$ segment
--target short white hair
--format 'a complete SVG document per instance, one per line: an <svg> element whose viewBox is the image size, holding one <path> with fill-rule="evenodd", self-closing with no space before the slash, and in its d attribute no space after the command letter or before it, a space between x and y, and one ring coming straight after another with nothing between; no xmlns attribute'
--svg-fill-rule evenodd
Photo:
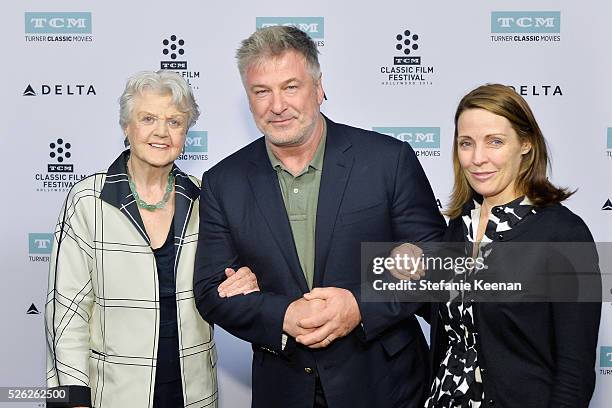
<svg viewBox="0 0 612 408"><path fill-rule="evenodd" d="M119 123L122 129L126 129L131 118L133 106L133 100L135 96L141 95L146 91L152 91L162 95L171 94L173 104L181 111L188 114L187 128L191 128L199 118L200 112L191 88L184 78L176 72L164 70L160 70L156 72L152 71L142 71L135 74L128 79L124 91L119 99L120 111Z"/></svg>

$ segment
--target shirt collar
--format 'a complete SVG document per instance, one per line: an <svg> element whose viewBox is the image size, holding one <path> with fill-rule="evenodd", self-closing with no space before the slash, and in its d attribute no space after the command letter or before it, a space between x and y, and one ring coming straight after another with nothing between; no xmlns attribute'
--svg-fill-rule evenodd
<svg viewBox="0 0 612 408"><path fill-rule="evenodd" d="M506 226L512 228L531 213L535 213L535 209L531 200L526 196L521 196L505 204L494 206L491 210L491 216L496 218L497 224L507 223ZM482 202L482 197L478 195L474 195L473 198L464 205L462 215L472 217L472 210L481 208Z"/></svg>

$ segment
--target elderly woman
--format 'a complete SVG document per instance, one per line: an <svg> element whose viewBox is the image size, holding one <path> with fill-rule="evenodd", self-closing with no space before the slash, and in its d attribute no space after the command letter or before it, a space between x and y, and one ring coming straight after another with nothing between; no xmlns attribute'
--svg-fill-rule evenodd
<svg viewBox="0 0 612 408"><path fill-rule="evenodd" d="M434 304L431 318L432 328L433 380L425 407L587 407L594 388L595 378L594 368L601 304L568 302L512 303L470 302L465 293L449 302ZM573 194L550 183L546 175L548 156L544 137L526 101L510 88L502 85L485 85L471 91L460 102L456 112L453 157L455 182L447 215L451 218L444 240L451 242L464 242L468 256L484 256L484 248L503 251L499 242L593 242L592 236L583 220L560 203ZM517 257L510 266L525 277L547 267L543 261L546 254L536 259L540 264L525 269L518 266L523 256ZM597 271L596 262L589 266Z"/></svg>
<svg viewBox="0 0 612 408"><path fill-rule="evenodd" d="M199 221L199 180L182 172L174 163L183 149L187 131L198 120L199 112L190 87L178 74L167 71L138 73L129 79L120 100L120 122L129 146L106 170L87 177L74 186L63 205L56 228L50 267L46 319L47 347L47 381L49 387L66 387L70 401L63 406L125 407L217 407L216 354L212 327L200 317L195 305L192 285ZM257 289L252 273L246 268L237 272L227 271L233 283L223 288L223 295L233 295Z"/></svg>

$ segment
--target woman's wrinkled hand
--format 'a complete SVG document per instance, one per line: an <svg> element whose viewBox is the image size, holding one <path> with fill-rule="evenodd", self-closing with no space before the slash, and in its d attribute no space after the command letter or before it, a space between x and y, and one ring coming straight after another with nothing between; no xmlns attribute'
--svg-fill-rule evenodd
<svg viewBox="0 0 612 408"><path fill-rule="evenodd" d="M255 292L260 290L258 284L256 275L251 270L249 267L243 266L237 270L237 271L231 268L226 268L225 272L227 279L219 285L218 292L220 297L230 297L241 294L245 295L249 293Z"/></svg>

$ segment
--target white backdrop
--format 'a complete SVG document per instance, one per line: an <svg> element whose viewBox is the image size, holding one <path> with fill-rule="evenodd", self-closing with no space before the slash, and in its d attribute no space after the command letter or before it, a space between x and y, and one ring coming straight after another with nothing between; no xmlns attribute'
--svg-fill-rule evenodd
<svg viewBox="0 0 612 408"><path fill-rule="evenodd" d="M0 63L3 123L0 127L0 148L5 185L0 211L1 220L0 349L0 386L35 386L45 384L43 314L45 298L49 248L47 244L62 201L72 183L84 175L107 167L122 149L123 136L118 124L118 99L128 76L137 71L173 67L189 79L203 114L193 129L181 168L196 175L259 136L251 118L233 57L238 44L260 24L299 24L319 43L326 96L322 110L333 120L365 128L378 128L414 145L440 202L446 204L452 181L450 159L454 109L461 96L481 83L498 82L514 86L529 101L549 142L553 158L553 182L579 190L567 205L587 222L597 242L612 242L612 130L612 59L610 51L612 3L601 1L435 1L402 1L370 2L312 0L300 3L275 0L245 1L102 2L57 0L5 2L2 12L3 59ZM250 399L250 347L217 328L221 407L248 407ZM612 399L612 307L607 302L603 307L597 370L597 387L591 407L608 407ZM390 72L407 69L406 77Z"/></svg>

